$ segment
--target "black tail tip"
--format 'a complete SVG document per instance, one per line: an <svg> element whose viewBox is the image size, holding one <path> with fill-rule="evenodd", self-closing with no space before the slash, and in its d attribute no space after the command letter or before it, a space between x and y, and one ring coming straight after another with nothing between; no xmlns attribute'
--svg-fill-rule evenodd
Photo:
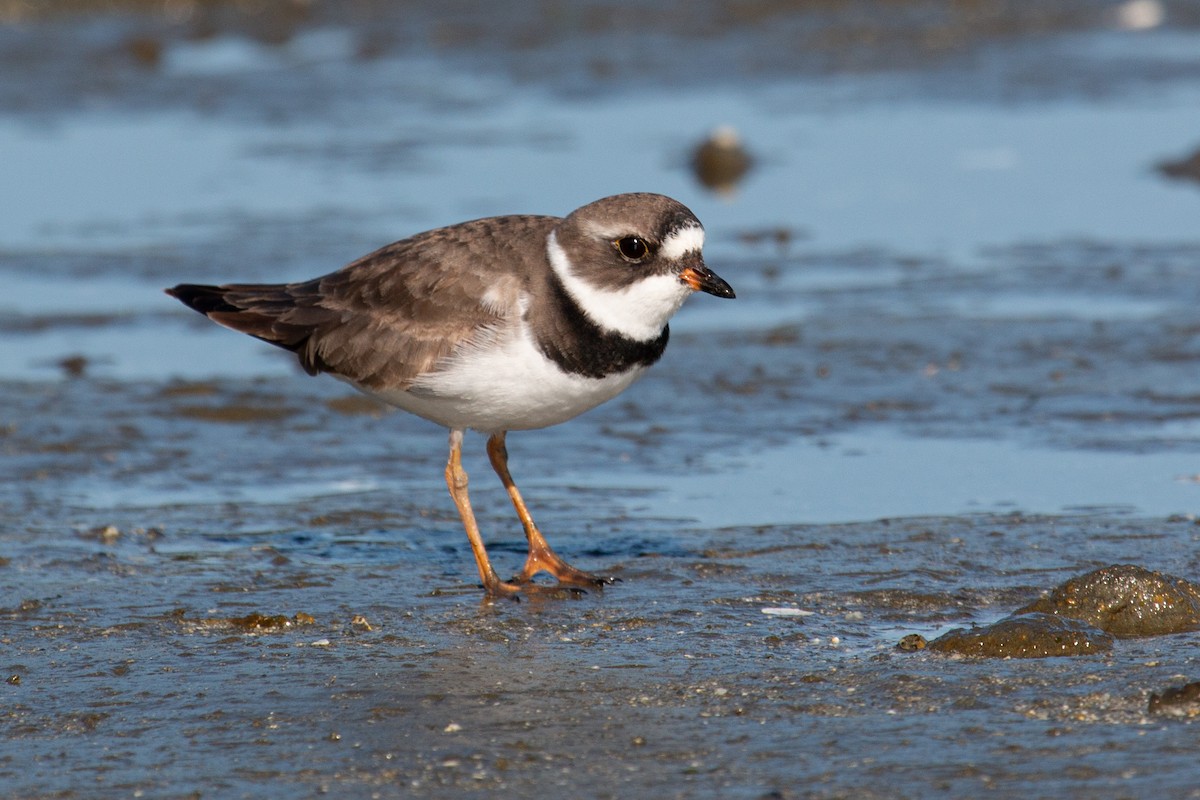
<svg viewBox="0 0 1200 800"><path fill-rule="evenodd" d="M166 294L179 300L190 308L200 313L207 314L215 312L231 312L241 310L225 300L225 289L217 286L190 284L180 284L164 290Z"/></svg>

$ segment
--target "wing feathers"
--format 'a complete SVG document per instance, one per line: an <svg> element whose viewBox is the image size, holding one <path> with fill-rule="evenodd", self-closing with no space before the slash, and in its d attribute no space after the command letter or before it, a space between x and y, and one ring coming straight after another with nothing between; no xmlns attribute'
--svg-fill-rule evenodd
<svg viewBox="0 0 1200 800"><path fill-rule="evenodd" d="M513 217L487 219L436 230L382 248L333 273L307 282L284 284L177 285L166 292L215 322L296 353L304 369L311 374L328 371L370 389L406 389L417 377L433 370L457 349L474 344L520 318L522 293L527 291L538 258L544 258L544 237L558 220L548 217ZM512 250L514 240L533 244L529 252Z"/></svg>

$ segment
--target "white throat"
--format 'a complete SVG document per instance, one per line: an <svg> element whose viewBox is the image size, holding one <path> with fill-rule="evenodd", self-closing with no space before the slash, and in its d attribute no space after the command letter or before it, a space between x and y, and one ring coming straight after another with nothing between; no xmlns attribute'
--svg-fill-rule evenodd
<svg viewBox="0 0 1200 800"><path fill-rule="evenodd" d="M596 287L577 275L570 260L552 230L547 239L548 256L552 268L571 297L594 323L608 331L618 333L634 341L648 342L657 339L671 317L677 312L692 290L679 276L670 274L649 275L622 289L615 290Z"/></svg>

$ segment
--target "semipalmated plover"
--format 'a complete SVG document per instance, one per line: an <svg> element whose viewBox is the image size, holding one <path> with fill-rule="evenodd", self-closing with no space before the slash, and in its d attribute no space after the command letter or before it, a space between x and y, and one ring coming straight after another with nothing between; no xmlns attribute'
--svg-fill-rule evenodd
<svg viewBox="0 0 1200 800"><path fill-rule="evenodd" d="M668 321L695 290L733 299L734 289L705 266L701 253L705 231L690 209L664 195L638 193L610 196L584 206L565 217L507 216L481 219L425 232L383 247L322 278L287 284L178 285L166 292L217 323L294 352L308 374L329 373L375 398L451 429L445 478L469 539L486 592L495 596L542 589L532 578L543 570L568 587L599 586L612 581L571 567L552 550L536 526L508 470L505 433L562 423L616 396L661 357L668 340ZM461 464L462 435L467 428L488 434L487 453L523 524L529 547L523 570L508 582L500 580L490 563L469 501L467 475Z"/></svg>

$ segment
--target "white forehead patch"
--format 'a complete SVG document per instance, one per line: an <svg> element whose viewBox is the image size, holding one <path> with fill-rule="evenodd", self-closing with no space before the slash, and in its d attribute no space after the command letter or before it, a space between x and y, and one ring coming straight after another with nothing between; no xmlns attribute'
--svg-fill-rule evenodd
<svg viewBox="0 0 1200 800"><path fill-rule="evenodd" d="M691 225L678 229L665 238L661 245L660 254L663 258L670 260L676 260L691 252L701 252L704 243L705 235L703 228L695 225Z"/></svg>
<svg viewBox="0 0 1200 800"><path fill-rule="evenodd" d="M669 320L679 309L692 290L676 273L648 275L619 290L607 289L592 285L575 273L569 258L552 231L547 240L547 251L552 268L568 293L592 321L603 329L621 334L636 341L647 342L657 339Z"/></svg>

